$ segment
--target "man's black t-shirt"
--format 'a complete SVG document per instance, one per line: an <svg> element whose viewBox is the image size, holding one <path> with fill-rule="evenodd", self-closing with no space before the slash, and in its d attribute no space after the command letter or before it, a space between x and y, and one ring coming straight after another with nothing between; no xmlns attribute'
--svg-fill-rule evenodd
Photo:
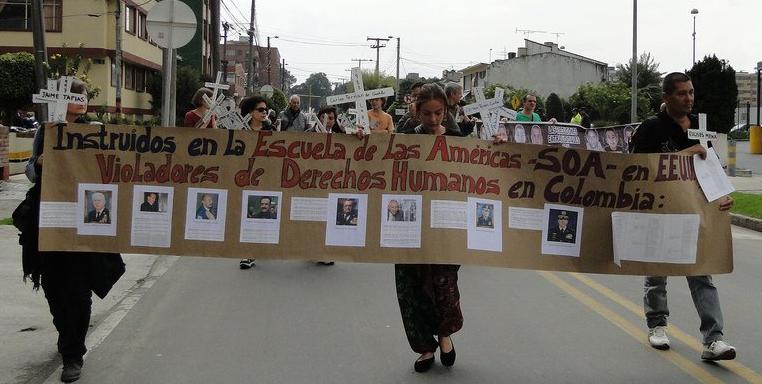
<svg viewBox="0 0 762 384"><path fill-rule="evenodd" d="M665 112L661 112L645 121L638 127L631 140L630 149L630 153L657 153L678 152L699 143L699 140L693 140L688 138L687 132L683 131L682 127ZM698 129L698 118L694 115L688 115L690 122L690 129Z"/></svg>

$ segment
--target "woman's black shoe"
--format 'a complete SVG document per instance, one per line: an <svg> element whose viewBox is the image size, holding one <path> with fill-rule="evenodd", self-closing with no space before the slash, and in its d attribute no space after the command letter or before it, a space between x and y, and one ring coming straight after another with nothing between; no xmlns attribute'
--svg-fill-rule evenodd
<svg viewBox="0 0 762 384"><path fill-rule="evenodd" d="M423 360L416 360L414 364L414 367L415 371L420 373L425 372L431 369L433 365L434 361L434 356L433 354L430 358Z"/></svg>
<svg viewBox="0 0 762 384"><path fill-rule="evenodd" d="M454 344L451 339L452 349L451 351L446 353L442 351L441 347L440 350L440 360L443 365L449 367L454 365L456 357L456 353L454 348Z"/></svg>

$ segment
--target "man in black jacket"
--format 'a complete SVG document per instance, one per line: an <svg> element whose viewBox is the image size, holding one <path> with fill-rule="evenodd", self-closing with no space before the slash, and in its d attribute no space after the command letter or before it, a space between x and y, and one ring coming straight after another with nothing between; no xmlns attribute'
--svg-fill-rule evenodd
<svg viewBox="0 0 762 384"><path fill-rule="evenodd" d="M657 115L648 119L640 125L632 138L632 153L653 153L680 152L684 154L697 154L703 158L706 154L706 149L696 140L688 139L687 129L698 129L698 118L690 113L693 107L694 91L690 78L683 73L670 73L663 81L663 100L666 108ZM705 360L727 360L734 359L736 355L735 348L723 341L723 319L717 289L713 284L711 276L686 276L693 300L701 321L700 330L703 336L704 348L700 357ZM644 308L649 330L649 342L655 349L669 349L669 340L666 334L667 318L669 314L667 303L665 276L650 276L645 278ZM733 199L727 196L720 201L719 209L723 211L729 210L733 204Z"/></svg>

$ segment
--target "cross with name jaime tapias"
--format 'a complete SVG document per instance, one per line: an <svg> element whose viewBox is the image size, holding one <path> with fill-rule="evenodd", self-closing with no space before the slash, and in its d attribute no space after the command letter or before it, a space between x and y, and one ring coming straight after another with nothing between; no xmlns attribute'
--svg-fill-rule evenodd
<svg viewBox="0 0 762 384"><path fill-rule="evenodd" d="M72 104L87 105L87 95L76 93L72 93L71 89L74 77L70 76L63 76L58 80L48 79L47 84L47 89L41 89L39 94L33 94L33 103L44 103L48 105L48 122L65 122L68 106L68 104Z"/></svg>

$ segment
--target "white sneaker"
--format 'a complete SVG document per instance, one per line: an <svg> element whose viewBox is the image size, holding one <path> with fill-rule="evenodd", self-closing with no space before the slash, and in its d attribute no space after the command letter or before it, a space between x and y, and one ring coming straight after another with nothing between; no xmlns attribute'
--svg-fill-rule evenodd
<svg viewBox="0 0 762 384"><path fill-rule="evenodd" d="M717 340L708 345L705 345L703 351L701 355L701 359L706 360L733 360L736 356L736 351L734 347L721 340Z"/></svg>
<svg viewBox="0 0 762 384"><path fill-rule="evenodd" d="M670 342L667 336L666 331L666 326L657 326L649 329L648 339L651 346L656 349L662 350L666 350L670 348Z"/></svg>

